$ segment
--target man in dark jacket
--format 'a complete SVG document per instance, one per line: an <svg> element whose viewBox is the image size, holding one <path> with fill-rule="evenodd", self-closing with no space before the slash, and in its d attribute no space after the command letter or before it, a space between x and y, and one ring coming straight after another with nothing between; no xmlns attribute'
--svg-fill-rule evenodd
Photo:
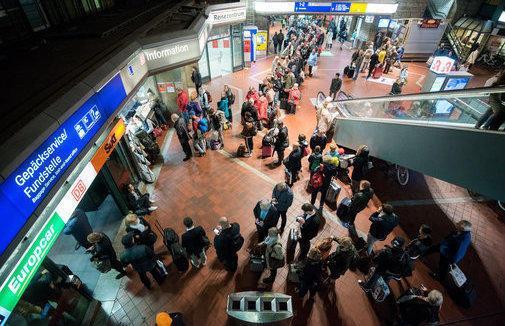
<svg viewBox="0 0 505 326"><path fill-rule="evenodd" d="M120 257L121 262L125 265L130 264L135 271L137 271L142 282L146 288L151 289L151 283L147 275L148 271L160 286L164 282L165 276L158 265L155 256L154 251L148 246L141 244L136 244L134 234L131 232L125 235L122 240L125 250Z"/></svg>
<svg viewBox="0 0 505 326"><path fill-rule="evenodd" d="M129 208L136 213L141 215L145 215L157 209L157 207L151 205L155 202L150 197L149 193L141 194L140 191L131 183L127 185L127 200Z"/></svg>
<svg viewBox="0 0 505 326"><path fill-rule="evenodd" d="M192 152L191 147L189 143L190 138L189 133L188 133L186 124L183 118L178 116L177 114L172 114L171 119L174 124L174 127L180 143L186 156L183 160L184 161L185 161L189 160L192 156Z"/></svg>
<svg viewBox="0 0 505 326"><path fill-rule="evenodd" d="M354 194L351 198L351 204L349 208L349 214L345 223L346 227L348 227L352 235L357 236L357 234L354 226L354 222L357 214L366 208L369 201L373 196L374 192L369 181L363 180L360 184L360 191Z"/></svg>
<svg viewBox="0 0 505 326"><path fill-rule="evenodd" d="M386 238L399 223L399 218L394 212L393 206L389 204L385 204L374 213L370 217L371 224L367 238L367 252L369 256L373 250L373 246L376 241L382 241L386 239Z"/></svg>
<svg viewBox="0 0 505 326"><path fill-rule="evenodd" d="M416 259L420 256L424 256L432 246L433 242L431 235L432 231L431 232L431 227L423 223L419 228L417 237L411 240L406 247L406 249L411 259Z"/></svg>
<svg viewBox="0 0 505 326"><path fill-rule="evenodd" d="M321 254L317 249L313 248L308 252L308 256L306 260L302 263L302 268L300 274L300 284L298 290L298 294L302 299L306 294L308 292L310 292L310 298L313 298L317 292L319 286L321 282L322 277L323 265Z"/></svg>
<svg viewBox="0 0 505 326"><path fill-rule="evenodd" d="M274 164L280 164L283 162L285 149L289 146L288 129L281 120L277 122L277 127L279 131L275 141L274 148L274 149L277 153L277 161L274 162Z"/></svg>
<svg viewBox="0 0 505 326"><path fill-rule="evenodd" d="M297 260L301 260L305 259L310 248L310 242L313 238L317 236L322 222L320 217L315 208L312 204L306 203L302 205L303 214L296 219L300 226L300 230L301 236L299 240L300 246L300 254Z"/></svg>
<svg viewBox="0 0 505 326"><path fill-rule="evenodd" d="M85 250L91 247L91 243L87 240L87 236L93 232L93 231L86 214L82 209L76 209L72 214L71 218L68 221L64 228L63 233L67 235L72 235L77 242L75 249L76 251L79 247L83 247Z"/></svg>
<svg viewBox="0 0 505 326"><path fill-rule="evenodd" d="M105 233L101 232L91 232L87 237L87 239L93 246L87 250L92 254L90 261L100 261L109 260L112 268L119 272L115 279L118 279L124 276L125 272L122 263L118 259L115 251L109 238Z"/></svg>
<svg viewBox="0 0 505 326"><path fill-rule="evenodd" d="M278 52L278 45L279 43L278 38L278 34L276 31L272 37L272 40L274 48L274 53L277 54Z"/></svg>
<svg viewBox="0 0 505 326"><path fill-rule="evenodd" d="M262 200L258 202L253 210L258 236L258 243L262 242L266 236L270 228L276 227L279 219L279 214L276 208L270 200Z"/></svg>
<svg viewBox="0 0 505 326"><path fill-rule="evenodd" d="M377 51L373 53L370 58L369 69L368 67L369 71L367 77L366 77L367 79L371 77L376 66L379 62L379 57Z"/></svg>
<svg viewBox="0 0 505 326"><path fill-rule="evenodd" d="M199 90L202 85L202 78L200 73L197 67L195 66L192 67L192 72L191 79L195 85L197 91Z"/></svg>
<svg viewBox="0 0 505 326"><path fill-rule="evenodd" d="M320 191L321 195L319 208L320 212L323 208L325 199L332 180L337 174L337 168L332 162L332 157L329 155L325 155L323 158L323 164L322 169L319 173L323 173L323 182L321 186L317 188L313 187L311 194L311 204L314 205L316 201L318 192L319 193Z"/></svg>
<svg viewBox="0 0 505 326"><path fill-rule="evenodd" d="M209 245L209 241L207 237L204 229L200 226L195 227L193 221L190 217L184 217L183 223L186 228L186 232L182 234L181 239L181 245L186 251L189 256L192 265L197 268L201 266L205 266L207 259L205 252L205 248Z"/></svg>
<svg viewBox="0 0 505 326"><path fill-rule="evenodd" d="M439 312L444 299L442 293L437 290L428 291L424 286L422 289L412 288L408 289L405 293L398 298L397 303L398 309L397 324L403 326L428 325L438 325L439 319Z"/></svg>
<svg viewBox="0 0 505 326"><path fill-rule="evenodd" d="M438 273L431 273L431 275L441 281L444 281L448 273L450 265L459 263L464 257L471 243L471 236L472 224L466 220L461 220L456 225L457 230L451 233L443 239L441 243L430 248L428 253L432 253L437 251L440 253L440 257L438 269Z"/></svg>
<svg viewBox="0 0 505 326"><path fill-rule="evenodd" d="M221 217L218 226L214 231L217 235L214 239L214 245L218 259L224 266L227 271L234 272L237 270L238 260L237 252L243 244L244 240L240 233L240 227L238 223L230 223L226 217Z"/></svg>
<svg viewBox="0 0 505 326"><path fill-rule="evenodd" d="M285 161L283 162L287 170L290 174L291 176L289 180L288 186L292 187L295 182L299 179L298 175L301 170L302 164L301 166L301 161L303 157L302 152L298 144L293 144L291 153L289 155Z"/></svg>
<svg viewBox="0 0 505 326"><path fill-rule="evenodd" d="M278 44L278 48L277 52L281 52L282 50L283 45L284 41L284 35L281 29L279 33L277 36Z"/></svg>
<svg viewBox="0 0 505 326"><path fill-rule="evenodd" d="M372 273L369 276L367 281L358 280L358 283L366 293L372 290L379 278L383 277L386 284L391 277L402 277L411 275L412 270L411 261L404 249L405 240L401 237L395 237L391 243L391 246L387 246L383 249L379 251L373 259L374 268Z"/></svg>
<svg viewBox="0 0 505 326"><path fill-rule="evenodd" d="M315 132L310 139L310 143L309 144L312 152L314 152L314 150L316 146L320 146L321 153L322 152L323 152L327 144L327 138L325 133L323 132L319 132L319 130L316 134Z"/></svg>
<svg viewBox="0 0 505 326"><path fill-rule="evenodd" d="M277 210L280 215L281 219L281 226L278 233L283 233L287 220L287 212L290 206L292 205L294 196L293 192L289 186L285 182L281 182L276 185L273 190L272 195L272 201L277 209Z"/></svg>
<svg viewBox="0 0 505 326"><path fill-rule="evenodd" d="M358 148L355 158L353 160L353 168L351 176L351 180L352 182L351 187L353 194L359 191L359 187L361 180L363 180L368 170L369 155L369 151L367 145L363 145Z"/></svg>
<svg viewBox="0 0 505 326"><path fill-rule="evenodd" d="M333 78L331 82L329 96L330 96L334 99L333 100L334 102L340 90L342 85L342 81L340 77L340 73L336 73L334 78Z"/></svg>

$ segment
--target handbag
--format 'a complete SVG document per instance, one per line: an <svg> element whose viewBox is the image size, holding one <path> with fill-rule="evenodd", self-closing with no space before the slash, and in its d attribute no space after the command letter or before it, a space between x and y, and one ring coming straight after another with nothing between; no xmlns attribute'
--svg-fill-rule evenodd
<svg viewBox="0 0 505 326"><path fill-rule="evenodd" d="M168 272L164 264L161 260L156 260L156 263L160 271L162 272L163 276L164 276L168 275Z"/></svg>
<svg viewBox="0 0 505 326"><path fill-rule="evenodd" d="M106 273L110 271L112 267L111 264L111 262L109 258L104 258L106 259L97 260L93 260L93 264L96 269L100 272L102 273Z"/></svg>
<svg viewBox="0 0 505 326"><path fill-rule="evenodd" d="M384 280L382 276L377 280L377 281L374 286L372 292L372 296L376 302L381 302L390 294L390 290L388 285L387 284Z"/></svg>
<svg viewBox="0 0 505 326"><path fill-rule="evenodd" d="M460 268L455 264L453 264L449 266L449 275L453 283L459 288L467 281L467 278Z"/></svg>

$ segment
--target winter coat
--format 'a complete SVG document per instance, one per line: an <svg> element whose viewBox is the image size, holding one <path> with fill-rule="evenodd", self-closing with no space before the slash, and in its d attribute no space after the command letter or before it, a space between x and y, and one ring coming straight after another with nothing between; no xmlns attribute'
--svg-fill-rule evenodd
<svg viewBox="0 0 505 326"><path fill-rule="evenodd" d="M290 171L300 171L302 166L301 164L302 154L300 147L298 150L294 150L290 153L285 162L285 164L286 168Z"/></svg>
<svg viewBox="0 0 505 326"><path fill-rule="evenodd" d="M195 101L190 101L187 106L187 110L190 116L196 115L194 116L201 117L203 113L203 112L202 108L201 108L199 103Z"/></svg>
<svg viewBox="0 0 505 326"><path fill-rule="evenodd" d="M394 214L385 214L384 212L378 213L380 212L376 212L371 215L370 220L372 223L370 227L369 233L375 238L381 240L385 240L385 239L399 223L399 219L397 215L393 213Z"/></svg>
<svg viewBox="0 0 505 326"><path fill-rule="evenodd" d="M261 213L260 202L258 202L253 210L253 212L257 225L259 221L263 222L262 228L267 230L272 227L274 227L277 225L279 218L279 213L277 209L274 205L271 205L266 215L262 220L261 215Z"/></svg>
<svg viewBox="0 0 505 326"><path fill-rule="evenodd" d="M289 91L289 95L288 100L291 104L292 103L297 106L299 105L299 102L301 97L301 93L299 89L295 89L293 88Z"/></svg>
<svg viewBox="0 0 505 326"><path fill-rule="evenodd" d="M276 138L275 145L274 143L275 150L283 150L288 147L289 147L288 132L287 126L286 128L285 126L280 129L278 134Z"/></svg>
<svg viewBox="0 0 505 326"><path fill-rule="evenodd" d="M310 153L312 154L308 157L309 167L310 171L315 172L319 167L322 162L322 154L320 153Z"/></svg>
<svg viewBox="0 0 505 326"><path fill-rule="evenodd" d="M288 187L283 191L279 191L275 186L274 189L272 193L272 199L276 199L277 201L276 205L275 205L278 211L284 212L288 210L291 205L292 205L294 196L293 193L292 189Z"/></svg>
<svg viewBox="0 0 505 326"><path fill-rule="evenodd" d="M312 52L309 56L307 62L309 66L315 66L317 65L317 61L318 57L317 56L317 52Z"/></svg>
<svg viewBox="0 0 505 326"><path fill-rule="evenodd" d="M314 215L307 218L307 214L304 214L303 217L305 221L300 227L300 231L302 238L309 240L310 240L317 236L321 223L321 219L317 212Z"/></svg>
<svg viewBox="0 0 505 326"><path fill-rule="evenodd" d="M111 260L116 260L117 256L110 239L105 233L101 233L102 237L100 241L95 244L93 250L91 251L92 255L92 258L100 260L110 259Z"/></svg>
<svg viewBox="0 0 505 326"><path fill-rule="evenodd" d="M266 99L267 98L263 96L258 99L257 104L258 118L261 120L267 120L268 118L267 114L268 100Z"/></svg>
<svg viewBox="0 0 505 326"><path fill-rule="evenodd" d="M240 235L240 226L236 223L232 223L230 227L222 230L214 239L214 245L218 259L221 261L229 259L233 257L236 253L233 246L233 238Z"/></svg>
<svg viewBox="0 0 505 326"><path fill-rule="evenodd" d="M331 128L332 122L332 118L331 114L328 109L321 106L318 110L316 114L317 124L317 128L319 132L325 133Z"/></svg>
<svg viewBox="0 0 505 326"><path fill-rule="evenodd" d="M188 93L187 92L183 90L182 92L177 95L177 105L179 109L179 112L185 112L189 101Z"/></svg>
<svg viewBox="0 0 505 326"><path fill-rule="evenodd" d="M155 257L154 252L151 248L145 245L140 244L136 244L131 247L126 249L121 255L120 260L124 265L131 264L132 266L137 272L142 273L150 271L154 269L156 265L156 261Z"/></svg>
<svg viewBox="0 0 505 326"><path fill-rule="evenodd" d="M330 89L330 93L334 93L338 92L341 88L342 84L342 80L339 78L333 78L331 82Z"/></svg>
<svg viewBox="0 0 505 326"><path fill-rule="evenodd" d="M324 134L321 136L319 136L316 132L310 139L310 147L313 152L316 146L320 146L320 147L322 151L325 147L327 143L327 139L325 134Z"/></svg>
<svg viewBox="0 0 505 326"><path fill-rule="evenodd" d="M229 107L229 102L227 97L222 97L220 101L218 103L218 109L224 113L226 119L229 119L231 115L231 113Z"/></svg>
<svg viewBox="0 0 505 326"><path fill-rule="evenodd" d="M284 82L284 88L287 89L291 89L295 83L295 77L293 73L290 73L286 75Z"/></svg>
<svg viewBox="0 0 505 326"><path fill-rule="evenodd" d="M368 189L363 190L356 193L352 196L351 201L351 205L349 209L352 214L356 214L360 212L366 208L369 201L373 196L374 192L372 188L368 188Z"/></svg>
<svg viewBox="0 0 505 326"><path fill-rule="evenodd" d="M267 245L265 252L265 258L268 270L269 269L277 269L276 264L279 264L279 261L284 261L284 256L282 244L279 242L277 242L272 245Z"/></svg>
<svg viewBox="0 0 505 326"><path fill-rule="evenodd" d="M351 179L356 181L360 181L364 178L366 169L368 169L368 160L369 162L368 152L362 152L362 153L354 158L353 163L353 170L351 175Z"/></svg>
<svg viewBox="0 0 505 326"><path fill-rule="evenodd" d="M185 121L183 117L179 117L174 126L176 133L180 142L186 142L190 140L190 137L187 130Z"/></svg>
<svg viewBox="0 0 505 326"><path fill-rule="evenodd" d="M206 238L206 234L204 230L200 225L191 229L182 234L181 239L181 245L186 251L188 255L199 255L202 251L204 249L205 245L204 239Z"/></svg>
<svg viewBox="0 0 505 326"><path fill-rule="evenodd" d="M450 234L446 237L442 241L440 245L440 254L447 258L450 264L460 262L464 257L471 242L471 231L464 231L462 232L454 232Z"/></svg>
<svg viewBox="0 0 505 326"><path fill-rule="evenodd" d="M337 277L344 274L349 268L354 259L358 256L358 253L354 246L346 247L338 245L333 253L330 254L329 259L333 260L332 264L338 268L331 271L333 277Z"/></svg>
<svg viewBox="0 0 505 326"><path fill-rule="evenodd" d="M202 85L202 81L201 74L197 71L193 71L191 77L191 79L197 88L198 88Z"/></svg>

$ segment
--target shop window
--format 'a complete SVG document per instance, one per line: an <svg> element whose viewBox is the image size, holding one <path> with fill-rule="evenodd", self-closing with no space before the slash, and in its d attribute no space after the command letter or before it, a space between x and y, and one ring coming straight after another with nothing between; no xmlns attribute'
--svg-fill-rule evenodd
<svg viewBox="0 0 505 326"><path fill-rule="evenodd" d="M210 73L208 64L207 53L207 48L205 47L201 57L198 63L199 70L202 77L202 80L208 80L210 77Z"/></svg>
<svg viewBox="0 0 505 326"><path fill-rule="evenodd" d="M232 55L230 43L231 42L230 37L220 38L222 39L213 40L209 41L207 45L208 52L209 58L209 62L210 72L211 78L216 78L228 74L232 72Z"/></svg>

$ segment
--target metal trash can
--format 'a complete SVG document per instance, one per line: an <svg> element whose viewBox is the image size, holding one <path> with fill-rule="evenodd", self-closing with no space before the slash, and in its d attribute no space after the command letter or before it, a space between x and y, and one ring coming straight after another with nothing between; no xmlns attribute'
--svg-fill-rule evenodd
<svg viewBox="0 0 505 326"><path fill-rule="evenodd" d="M242 322L241 324L257 325L266 324L270 324L284 321L293 317L293 306L291 296L280 293L249 291L234 293L228 295L227 310L227 314L231 317Z"/></svg>

